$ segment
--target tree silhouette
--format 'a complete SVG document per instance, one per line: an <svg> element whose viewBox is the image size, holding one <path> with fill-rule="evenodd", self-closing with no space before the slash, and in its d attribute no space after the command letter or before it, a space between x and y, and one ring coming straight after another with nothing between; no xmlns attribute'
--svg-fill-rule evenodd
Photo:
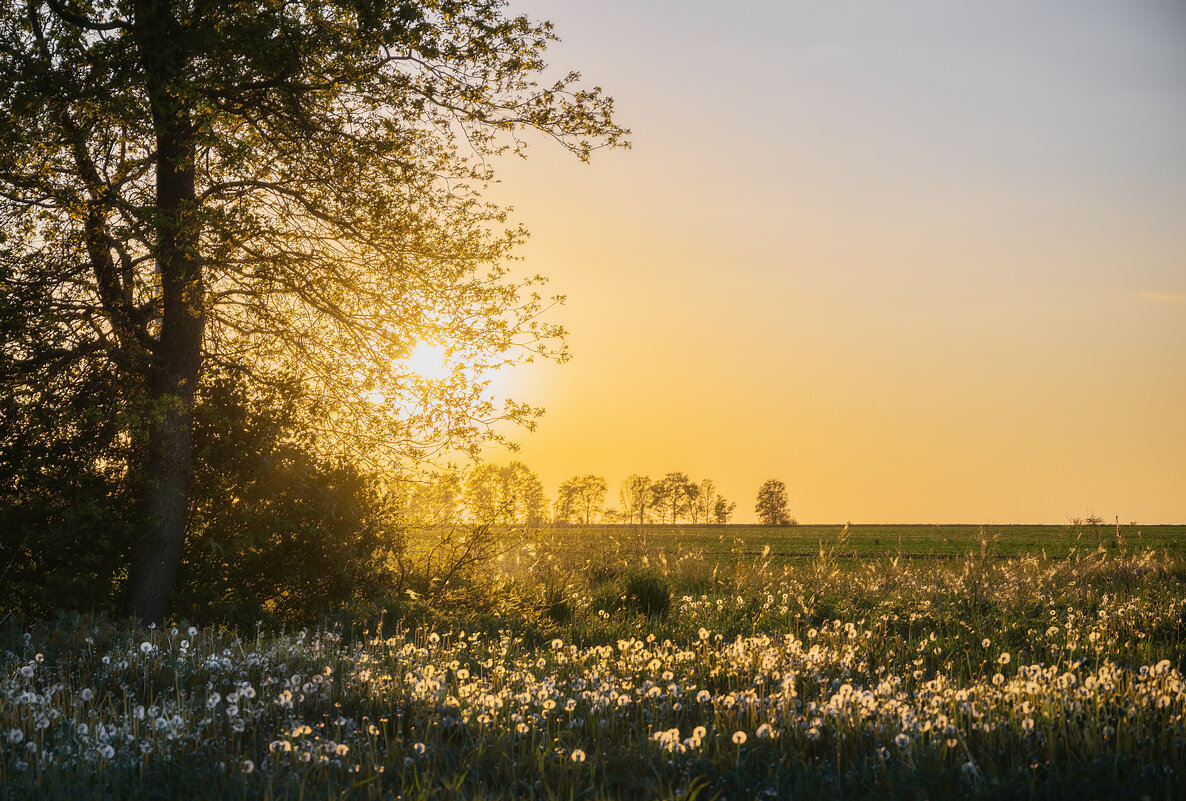
<svg viewBox="0 0 1186 801"><path fill-rule="evenodd" d="M567 480L560 485L555 506L557 522L570 523L572 517L577 516L582 524L592 523L595 515L603 509L607 490L607 483L603 477L591 474L575 476Z"/></svg>
<svg viewBox="0 0 1186 801"><path fill-rule="evenodd" d="M160 620L166 610L185 536L193 455L192 422L195 394L204 365L216 364L261 383L295 372L311 395L332 399L335 411L313 422L334 448L355 458L377 452L414 458L445 447L477 448L499 418L530 423L537 410L515 402L499 407L485 394L484 371L533 353L564 357L559 329L538 321L545 302L531 289L538 279L511 279L503 264L524 232L505 228L505 213L482 202L473 188L490 180L487 156L524 147L518 130L536 128L585 160L598 147L623 143L625 132L611 120L612 102L597 89L582 89L576 73L540 86L551 25L504 15L500 4L475 0L395 4L379 0L239 4L158 0L80 0L40 3L0 0L0 278L3 288L0 382L31 410L66 382L107 365L119 375L119 393L109 417L141 421L127 432L144 432L129 472L143 477L126 608L145 621ZM433 383L409 374L403 361L421 341L441 345L456 365L447 379Z"/></svg>
<svg viewBox="0 0 1186 801"><path fill-rule="evenodd" d="M772 479L763 483L758 493L755 509L760 523L764 525L790 525L793 521L789 516L787 495L785 484L781 481Z"/></svg>
<svg viewBox="0 0 1186 801"><path fill-rule="evenodd" d="M619 490L619 498L622 509L622 515L626 520L642 524L646 522L647 512L650 506L650 490L651 482L649 476L638 474L633 474L621 482Z"/></svg>
<svg viewBox="0 0 1186 801"><path fill-rule="evenodd" d="M715 483L710 479L705 478L699 483L697 496L692 506L692 523L707 523L711 521L715 502L717 497Z"/></svg>
<svg viewBox="0 0 1186 801"><path fill-rule="evenodd" d="M714 523L720 524L724 524L728 523L736 507L736 502L729 502L724 497L718 496L713 506L713 513L712 518Z"/></svg>
<svg viewBox="0 0 1186 801"><path fill-rule="evenodd" d="M682 472L671 472L650 487L650 496L655 507L663 512L664 517L670 512L670 523L674 525L679 517L690 515L699 493L699 486Z"/></svg>
<svg viewBox="0 0 1186 801"><path fill-rule="evenodd" d="M543 523L546 503L542 484L536 474L521 462L513 461L505 466L489 464L480 465L471 471L465 482L465 499L472 519L478 523L515 524L537 526Z"/></svg>

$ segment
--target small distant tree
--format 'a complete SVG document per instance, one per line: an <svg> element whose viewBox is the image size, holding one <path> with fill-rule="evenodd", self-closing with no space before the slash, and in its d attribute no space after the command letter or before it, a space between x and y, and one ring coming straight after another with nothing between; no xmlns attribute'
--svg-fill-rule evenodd
<svg viewBox="0 0 1186 801"><path fill-rule="evenodd" d="M408 519L427 525L448 525L458 522L463 489L460 476L453 468L428 474L415 481L409 489L405 502L405 513Z"/></svg>
<svg viewBox="0 0 1186 801"><path fill-rule="evenodd" d="M650 493L651 481L648 475L632 474L620 484L619 496L622 517L627 522L645 523L648 509L650 505Z"/></svg>
<svg viewBox="0 0 1186 801"><path fill-rule="evenodd" d="M729 502L724 497L718 496L713 506L713 522L720 524L724 524L728 523L736 507L736 502Z"/></svg>
<svg viewBox="0 0 1186 801"><path fill-rule="evenodd" d="M717 497L715 484L712 480L707 478L700 481L698 495L692 507L692 523L707 523L711 521L713 508Z"/></svg>
<svg viewBox="0 0 1186 801"><path fill-rule="evenodd" d="M485 464L476 467L467 478L465 485L465 499L470 515L475 522L490 522L508 524L540 525L544 520L546 501L542 485L537 476L521 462L516 461L504 466Z"/></svg>
<svg viewBox="0 0 1186 801"><path fill-rule="evenodd" d="M578 488L573 479L568 479L558 487L553 514L553 522L557 524L566 525L570 524L575 513L576 499Z"/></svg>
<svg viewBox="0 0 1186 801"><path fill-rule="evenodd" d="M788 506L789 508L785 484L781 481L772 479L765 482L759 490L755 509L760 523L764 525L790 525L795 521L789 516Z"/></svg>
<svg viewBox="0 0 1186 801"><path fill-rule="evenodd" d="M577 499L582 517L582 522L587 524L594 522L595 516L603 510L607 493L608 487L605 477L589 474L579 478Z"/></svg>
<svg viewBox="0 0 1186 801"><path fill-rule="evenodd" d="M558 489L554 518L556 522L570 523L575 516L583 525L593 522L596 515L603 510L607 489L607 483L603 477L591 474L582 476L574 476L562 483Z"/></svg>
<svg viewBox="0 0 1186 801"><path fill-rule="evenodd" d="M653 505L663 513L663 518L670 516L670 522L674 525L679 517L689 516L699 495L700 487L684 473L680 472L671 472L650 487L650 494Z"/></svg>

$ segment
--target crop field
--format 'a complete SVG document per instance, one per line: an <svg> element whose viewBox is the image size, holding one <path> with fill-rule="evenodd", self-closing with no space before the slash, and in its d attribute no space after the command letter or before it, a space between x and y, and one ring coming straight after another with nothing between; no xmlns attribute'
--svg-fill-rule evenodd
<svg viewBox="0 0 1186 801"><path fill-rule="evenodd" d="M449 583L380 602L320 628L235 630L177 621L151 631L83 616L0 629L0 798L429 799L1182 798L1186 784L1186 593L1181 527L1073 529L1068 527L934 528L919 527L665 528L616 526L529 531L505 542L489 562L458 570Z"/></svg>
<svg viewBox="0 0 1186 801"><path fill-rule="evenodd" d="M1102 548L1114 552L1129 548L1186 553L1186 525L1084 524L1065 525L868 525L856 524L773 526L747 525L596 525L567 527L572 537L582 543L582 548L619 547L615 543L638 543L673 551L700 550L713 558L730 561L740 554L760 553L767 545L775 561L799 561L816 558L822 548L841 558L900 557L916 559L961 557L980 548L983 540L993 555L1000 558L1026 556L1066 557L1070 554Z"/></svg>

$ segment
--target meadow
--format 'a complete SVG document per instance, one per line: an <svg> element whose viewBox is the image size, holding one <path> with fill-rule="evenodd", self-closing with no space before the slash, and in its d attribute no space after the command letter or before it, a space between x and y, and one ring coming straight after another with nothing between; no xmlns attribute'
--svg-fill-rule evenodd
<svg viewBox="0 0 1186 801"><path fill-rule="evenodd" d="M1178 544L1186 527L1134 528L1090 524L1076 527L644 527L567 527L535 532L498 532L490 558L461 565L444 580L354 609L321 627L235 629L177 621L149 631L116 621L76 616L0 628L0 798L568 799L995 798L1182 798L1186 792L1186 563Z"/></svg>

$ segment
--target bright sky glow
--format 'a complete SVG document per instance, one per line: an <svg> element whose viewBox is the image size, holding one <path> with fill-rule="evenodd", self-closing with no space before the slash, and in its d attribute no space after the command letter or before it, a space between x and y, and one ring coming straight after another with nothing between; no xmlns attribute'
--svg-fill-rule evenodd
<svg viewBox="0 0 1186 801"><path fill-rule="evenodd" d="M444 347L420 341L405 361L407 369L425 379L433 381L443 380L449 376L451 370L451 366Z"/></svg>
<svg viewBox="0 0 1186 801"><path fill-rule="evenodd" d="M937 0L719 3L646 0L512 0L511 9L552 20L562 40L549 55L557 69L577 68L615 97L620 122L634 129L633 151L597 153L588 168L540 140L525 161L507 159L492 198L511 205L533 233L524 270L545 273L570 302L552 316L572 330L573 362L516 370L516 395L549 410L516 456L538 472L550 494L567 476L595 472L609 479L611 504L627 474L678 471L714 479L723 494L738 501L738 521L752 520L756 488L768 477L787 482L793 512L801 522L1061 522L1091 514L1143 522L1186 522L1186 6L1178 0L999 0L961 4Z"/></svg>

